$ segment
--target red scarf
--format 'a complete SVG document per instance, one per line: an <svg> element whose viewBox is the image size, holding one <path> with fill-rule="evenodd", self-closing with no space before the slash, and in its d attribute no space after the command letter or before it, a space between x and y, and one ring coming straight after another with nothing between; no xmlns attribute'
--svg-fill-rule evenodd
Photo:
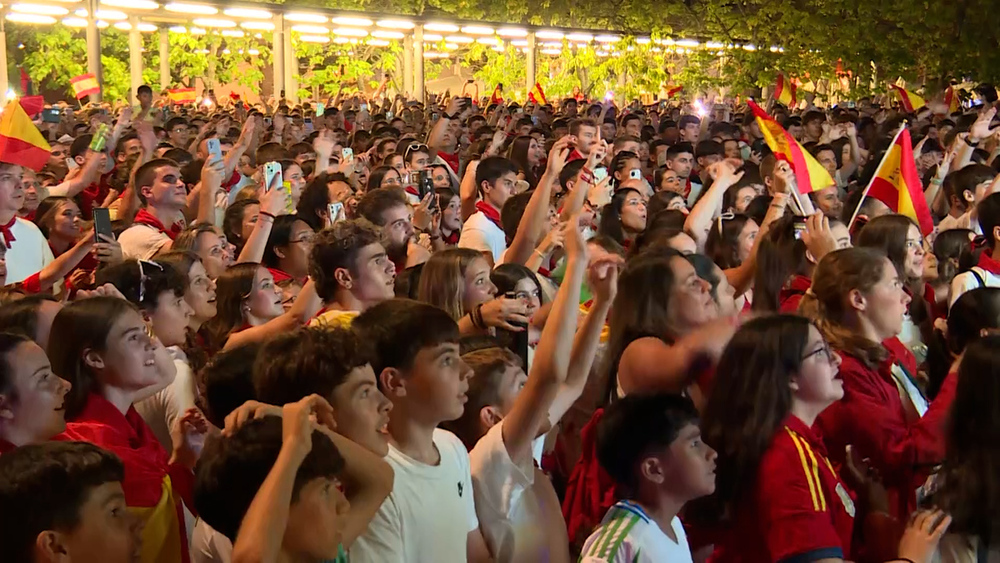
<svg viewBox="0 0 1000 563"><path fill-rule="evenodd" d="M411 185L407 185L404 189L406 193L417 197L420 198L420 195L418 191L415 187Z"/></svg>
<svg viewBox="0 0 1000 563"><path fill-rule="evenodd" d="M995 275L1000 275L1000 262L992 258L992 249L985 249L980 255L976 266L986 271Z"/></svg>
<svg viewBox="0 0 1000 563"><path fill-rule="evenodd" d="M8 250L12 247L12 243L16 241L16 240L11 230L17 219L16 215L5 225L0 225L0 236L2 234L3 242Z"/></svg>
<svg viewBox="0 0 1000 563"><path fill-rule="evenodd" d="M454 246L458 244L460 237L460 231L456 229L447 235L442 235L443 240L446 244L450 246Z"/></svg>
<svg viewBox="0 0 1000 563"><path fill-rule="evenodd" d="M141 208L134 218L134 224L145 225L156 229L167 236L174 241L183 229L182 224L178 222L171 225L170 230L166 229L161 221L146 210L146 208Z"/></svg>
<svg viewBox="0 0 1000 563"><path fill-rule="evenodd" d="M493 206L483 201L476 202L476 209L479 211L499 228L503 231L500 214Z"/></svg>

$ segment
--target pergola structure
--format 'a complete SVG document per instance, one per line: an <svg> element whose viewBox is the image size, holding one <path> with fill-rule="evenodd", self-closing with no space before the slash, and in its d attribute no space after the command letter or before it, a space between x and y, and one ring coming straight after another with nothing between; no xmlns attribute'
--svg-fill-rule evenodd
<svg viewBox="0 0 1000 563"><path fill-rule="evenodd" d="M301 9L288 5L248 4L160 0L30 0L3 6L3 21L44 25L61 25L86 29L88 71L102 81L100 31L110 26L128 33L132 99L142 82L142 33L159 33L160 87L166 89L171 83L169 63L169 33L205 34L209 29L225 37L241 37L252 33L265 40L269 35L273 59L274 92L284 90L288 99L296 100L297 62L293 45L293 31L297 41L317 43L363 44L387 47L392 39L403 43L403 92L421 99L424 93L424 60L449 56L446 52L434 50L443 44L446 50L456 50L474 42L502 50L511 45L526 53L526 84L530 87L535 81L537 55L561 55L564 45L597 47L599 54L612 57L623 34L601 30L527 26L465 21L449 18L391 15L321 9ZM699 47L722 48L722 44L704 43L691 39L657 39L655 47L683 51ZM0 21L0 95L6 98L8 90L6 33ZM647 44L655 40L641 35L635 41Z"/></svg>

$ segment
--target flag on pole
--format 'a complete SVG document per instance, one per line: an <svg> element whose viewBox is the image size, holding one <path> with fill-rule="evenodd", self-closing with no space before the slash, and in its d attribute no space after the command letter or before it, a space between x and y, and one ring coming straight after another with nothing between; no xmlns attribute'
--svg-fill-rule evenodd
<svg viewBox="0 0 1000 563"><path fill-rule="evenodd" d="M960 106L958 96L955 91L953 86L949 86L945 93L944 102L948 109L949 114L959 111Z"/></svg>
<svg viewBox="0 0 1000 563"><path fill-rule="evenodd" d="M823 166L810 154L797 141L760 107L752 101L747 101L755 116L765 141L772 151L777 159L787 161L794 172L799 193L806 194L826 188L835 184L834 180Z"/></svg>
<svg viewBox="0 0 1000 563"><path fill-rule="evenodd" d="M667 97L668 99L674 97L675 95L683 90L683 86L679 85L678 86L674 86L669 88L667 92Z"/></svg>
<svg viewBox="0 0 1000 563"><path fill-rule="evenodd" d="M74 77L70 80L75 96L79 100L89 95L98 94L100 91L100 86L94 74L89 73Z"/></svg>
<svg viewBox="0 0 1000 563"><path fill-rule="evenodd" d="M48 161L51 151L51 147L33 123L24 108L19 101L15 100L8 103L0 115L0 162L14 164L40 171Z"/></svg>
<svg viewBox="0 0 1000 563"><path fill-rule="evenodd" d="M890 85L897 93L904 110L908 113L913 113L925 106L926 104L925 99L896 85Z"/></svg>
<svg viewBox="0 0 1000 563"><path fill-rule="evenodd" d="M192 88L177 88L168 90L168 96L171 102L178 104L190 104L196 102L197 96L195 88L191 87Z"/></svg>
<svg viewBox="0 0 1000 563"><path fill-rule="evenodd" d="M922 183L917 170L913 153L911 137L908 130L904 125L894 139L892 144L885 154L874 176L866 188L861 201L866 197L872 197L882 202L894 212L910 217L918 224L923 235L931 233L934 227L932 218L924 196ZM856 209L851 221L852 225L858 213Z"/></svg>
<svg viewBox="0 0 1000 563"><path fill-rule="evenodd" d="M537 104L542 105L547 105L547 100L543 90L540 83L536 82L533 88L529 91L528 96L529 100Z"/></svg>
<svg viewBox="0 0 1000 563"><path fill-rule="evenodd" d="M34 89L32 80L23 67L20 67L20 80L22 96L30 96L34 95Z"/></svg>
<svg viewBox="0 0 1000 563"><path fill-rule="evenodd" d="M490 104L494 104L498 105L503 103L504 100L501 91L502 86L499 83L495 88L491 96L490 100Z"/></svg>
<svg viewBox="0 0 1000 563"><path fill-rule="evenodd" d="M778 102L786 106L790 106L796 104L796 86L789 80L785 77L783 73L779 73L777 77L773 98Z"/></svg>

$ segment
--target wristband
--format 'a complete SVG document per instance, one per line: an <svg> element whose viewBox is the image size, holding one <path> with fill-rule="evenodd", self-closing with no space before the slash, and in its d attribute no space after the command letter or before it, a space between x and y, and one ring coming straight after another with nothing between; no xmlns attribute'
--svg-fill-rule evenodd
<svg viewBox="0 0 1000 563"><path fill-rule="evenodd" d="M971 147L977 147L980 141L978 141L978 140L974 142L969 139L969 137L966 137L963 139L965 143Z"/></svg>
<svg viewBox="0 0 1000 563"><path fill-rule="evenodd" d="M943 180L937 177L935 177L931 179L931 184L934 185L938 185L938 186L943 184Z"/></svg>
<svg viewBox="0 0 1000 563"><path fill-rule="evenodd" d="M275 215L265 211L259 211L258 215L261 216L269 217L273 220L276 216Z"/></svg>

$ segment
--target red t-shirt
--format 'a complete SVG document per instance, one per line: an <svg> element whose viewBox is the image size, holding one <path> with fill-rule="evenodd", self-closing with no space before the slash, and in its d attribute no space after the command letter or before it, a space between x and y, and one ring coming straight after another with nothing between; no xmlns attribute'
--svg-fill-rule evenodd
<svg viewBox="0 0 1000 563"><path fill-rule="evenodd" d="M784 313L797 313L799 304L805 294L811 287L811 278L799 275L794 275L779 292L779 312Z"/></svg>
<svg viewBox="0 0 1000 563"><path fill-rule="evenodd" d="M711 562L772 562L798 560L811 561L827 558L846 558L850 555L855 509L852 494L841 481L827 457L823 442L815 432L794 415L787 415L760 461L753 490L746 491L744 498L734 509L734 519L716 540Z"/></svg>

